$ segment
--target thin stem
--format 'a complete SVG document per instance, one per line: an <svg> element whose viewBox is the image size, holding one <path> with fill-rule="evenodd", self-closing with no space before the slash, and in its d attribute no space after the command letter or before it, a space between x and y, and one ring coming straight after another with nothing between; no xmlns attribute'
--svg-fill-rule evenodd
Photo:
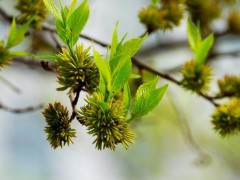
<svg viewBox="0 0 240 180"><path fill-rule="evenodd" d="M0 76L0 80L8 86L15 92L19 94L21 93L21 90L11 82L2 76Z"/></svg>

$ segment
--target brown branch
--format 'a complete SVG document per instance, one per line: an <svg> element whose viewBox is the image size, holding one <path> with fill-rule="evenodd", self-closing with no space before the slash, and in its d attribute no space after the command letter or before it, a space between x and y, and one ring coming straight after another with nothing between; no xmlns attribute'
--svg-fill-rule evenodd
<svg viewBox="0 0 240 180"><path fill-rule="evenodd" d="M40 104L36 106L31 106L23 108L12 108L1 103L0 105L0 109L2 109L9 112L14 113L22 113L31 112L39 110L43 108L43 106L44 105Z"/></svg>
<svg viewBox="0 0 240 180"><path fill-rule="evenodd" d="M72 108L72 114L68 122L69 125L72 121L73 121L77 114L76 110L76 106L78 102L80 95L81 89L82 91L82 86L78 88L75 93L71 93L70 96L69 96ZM75 98L73 98L73 94L75 94Z"/></svg>

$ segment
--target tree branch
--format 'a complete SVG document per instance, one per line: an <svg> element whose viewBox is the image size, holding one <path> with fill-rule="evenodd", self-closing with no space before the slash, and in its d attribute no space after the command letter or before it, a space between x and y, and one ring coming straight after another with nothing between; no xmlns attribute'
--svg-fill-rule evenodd
<svg viewBox="0 0 240 180"><path fill-rule="evenodd" d="M2 109L9 112L14 113L22 113L31 112L39 110L43 108L43 106L44 105L40 104L36 106L31 106L23 108L12 108L1 103L0 105L0 109Z"/></svg>

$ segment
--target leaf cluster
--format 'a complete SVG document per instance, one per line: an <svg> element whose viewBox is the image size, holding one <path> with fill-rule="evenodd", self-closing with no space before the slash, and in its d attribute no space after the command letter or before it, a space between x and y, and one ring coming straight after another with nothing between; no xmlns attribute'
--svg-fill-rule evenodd
<svg viewBox="0 0 240 180"><path fill-rule="evenodd" d="M19 27L17 27L15 19L13 19L8 35L7 41L6 42L2 41L0 41L0 69L1 69L6 66L9 65L14 55L15 56L28 56L28 53L17 51L10 51L10 49L16 46L22 42L24 38L24 36L26 32L28 27L28 23L25 24Z"/></svg>

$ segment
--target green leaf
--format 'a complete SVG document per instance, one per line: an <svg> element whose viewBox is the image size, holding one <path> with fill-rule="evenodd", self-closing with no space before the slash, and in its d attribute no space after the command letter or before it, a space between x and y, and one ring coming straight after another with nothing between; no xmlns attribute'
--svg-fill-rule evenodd
<svg viewBox="0 0 240 180"><path fill-rule="evenodd" d="M119 93L121 91L128 80L131 74L132 66L131 60L129 58L127 61L126 60L124 64L122 64L121 68L119 65L119 69L114 71L112 75L112 89L110 97L115 95Z"/></svg>
<svg viewBox="0 0 240 180"><path fill-rule="evenodd" d="M214 39L214 38L213 34L211 34L203 40L200 44L197 50L195 57L195 59L198 65L200 66L205 63L205 61L209 53L209 52L213 45Z"/></svg>
<svg viewBox="0 0 240 180"><path fill-rule="evenodd" d="M196 53L197 50L200 42L201 42L201 35L199 25L198 27L194 25L192 21L189 19L188 18L187 25L187 33L189 44L194 54L195 53Z"/></svg>
<svg viewBox="0 0 240 180"><path fill-rule="evenodd" d="M134 38L126 42L118 47L114 57L111 59L110 60L110 66L111 70L113 73L114 76L115 72L119 71L119 70L130 58L134 56L141 46L143 41L145 40L146 36L146 34L144 37L140 38Z"/></svg>
<svg viewBox="0 0 240 180"><path fill-rule="evenodd" d="M103 79L105 83L107 90L109 90L110 92L111 88L111 73L108 63L105 61L104 60L99 53L95 50L94 51L94 59L99 71L99 72Z"/></svg>
<svg viewBox="0 0 240 180"><path fill-rule="evenodd" d="M61 19L61 14L59 9L52 0L43 0L44 3L46 7L49 11L54 17L56 20L61 20L62 18Z"/></svg>
<svg viewBox="0 0 240 180"><path fill-rule="evenodd" d="M123 90L123 103L124 107L128 110L130 106L131 96L130 88L128 83L125 83Z"/></svg>
<svg viewBox="0 0 240 180"><path fill-rule="evenodd" d="M118 32L117 34L118 23L117 23L114 29L114 31L112 35L111 51L110 59L112 59L114 56L115 55L118 44Z"/></svg>
<svg viewBox="0 0 240 180"><path fill-rule="evenodd" d="M129 78L134 79L140 78L141 76L137 74L131 74Z"/></svg>
<svg viewBox="0 0 240 180"><path fill-rule="evenodd" d="M77 0L72 0L69 10L70 13L73 11L77 3Z"/></svg>
<svg viewBox="0 0 240 180"><path fill-rule="evenodd" d="M26 32L28 27L28 23L27 23L23 25L18 28L17 29L15 19L13 19L12 24L10 28L10 29L7 42L6 47L8 49L17 45L24 39L24 36Z"/></svg>
<svg viewBox="0 0 240 180"><path fill-rule="evenodd" d="M56 20L56 30L58 35L62 41L66 44L68 43L69 38L68 35L69 37L68 33L66 33L65 27L62 21L60 20Z"/></svg>
<svg viewBox="0 0 240 180"><path fill-rule="evenodd" d="M152 4L156 6L157 4L158 2L159 4L160 0L151 0Z"/></svg>
<svg viewBox="0 0 240 180"><path fill-rule="evenodd" d="M60 58L58 56L49 54L44 54L46 55L33 55L33 57L39 59L43 60L43 59L47 60L51 60L56 61Z"/></svg>
<svg viewBox="0 0 240 180"><path fill-rule="evenodd" d="M78 6L69 16L67 21L67 25L68 25L72 33L72 45L76 44L76 43L81 32L87 22L87 21L89 17L89 8L87 0L84 0L83 3Z"/></svg>
<svg viewBox="0 0 240 180"><path fill-rule="evenodd" d="M15 56L26 57L30 57L33 55L26 52L20 51L12 51L11 50L10 55Z"/></svg>
<svg viewBox="0 0 240 180"><path fill-rule="evenodd" d="M146 83L142 85L138 88L133 106L132 111L132 119L135 118L139 118L145 115L155 107L156 107L162 98L167 88L167 85L164 86L156 89L155 87L158 80L158 78L157 78L152 81L148 83Z"/></svg>

